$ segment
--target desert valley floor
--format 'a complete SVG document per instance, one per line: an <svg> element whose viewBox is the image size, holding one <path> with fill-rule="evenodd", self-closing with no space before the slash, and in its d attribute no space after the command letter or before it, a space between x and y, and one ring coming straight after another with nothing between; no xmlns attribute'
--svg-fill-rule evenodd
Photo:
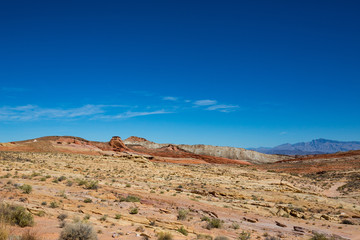
<svg viewBox="0 0 360 240"><path fill-rule="evenodd" d="M5 143L0 149L0 201L4 204L14 204L23 206L34 216L35 226L29 227L9 226L10 234L17 236L30 229L43 240L54 240L58 238L64 224L76 221L84 221L92 224L99 239L156 239L159 233L170 233L174 239L214 239L223 236L231 239L309 239L320 234L328 239L360 239L360 153L356 151L341 155L337 154L260 164L234 164L230 162L226 164L217 164L204 162L192 164L200 160L193 156L188 156L190 165L183 157L151 157L147 155L126 153L110 154L108 150L103 154L78 153L67 151L32 151L19 147L27 143L12 143L18 146L17 151ZM28 192L24 186L32 186ZM55 141L54 146L63 144ZM67 143L67 148L74 143Z"/></svg>

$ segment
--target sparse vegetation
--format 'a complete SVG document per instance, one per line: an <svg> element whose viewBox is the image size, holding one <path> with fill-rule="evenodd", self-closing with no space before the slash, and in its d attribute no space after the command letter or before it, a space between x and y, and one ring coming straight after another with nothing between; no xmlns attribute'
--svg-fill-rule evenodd
<svg viewBox="0 0 360 240"><path fill-rule="evenodd" d="M131 208L129 212L131 214L137 214L138 213L138 209L136 206L135 208Z"/></svg>
<svg viewBox="0 0 360 240"><path fill-rule="evenodd" d="M188 235L188 231L183 227L185 226L182 226L176 230L186 236Z"/></svg>
<svg viewBox="0 0 360 240"><path fill-rule="evenodd" d="M182 209L178 210L178 212L177 219L180 220L186 220L188 214L188 210Z"/></svg>
<svg viewBox="0 0 360 240"><path fill-rule="evenodd" d="M157 240L173 240L173 237L171 233L165 232L160 232L157 237Z"/></svg>
<svg viewBox="0 0 360 240"><path fill-rule="evenodd" d="M218 236L213 240L229 240L229 238L225 236Z"/></svg>
<svg viewBox="0 0 360 240"><path fill-rule="evenodd" d="M206 226L206 228L210 230L210 229L217 228L221 228L222 226L222 221L220 219L216 218L213 218L209 220Z"/></svg>
<svg viewBox="0 0 360 240"><path fill-rule="evenodd" d="M32 191L32 186L27 184L25 184L19 187L22 191L23 189L23 193L28 194L30 194Z"/></svg>
<svg viewBox="0 0 360 240"><path fill-rule="evenodd" d="M120 201L123 202L123 201L128 202L140 202L140 198L135 196L129 195L125 198L121 198Z"/></svg>
<svg viewBox="0 0 360 240"><path fill-rule="evenodd" d="M0 219L6 223L13 224L17 225L21 227L33 226L34 224L34 220L32 214L25 209L25 208L21 206L4 204L0 204Z"/></svg>
<svg viewBox="0 0 360 240"><path fill-rule="evenodd" d="M250 240L251 238L251 234L247 232L242 231L239 235L239 240Z"/></svg>
<svg viewBox="0 0 360 240"><path fill-rule="evenodd" d="M24 232L21 236L19 240L41 240L40 237L38 237L37 233L34 232L28 229L28 230Z"/></svg>
<svg viewBox="0 0 360 240"><path fill-rule="evenodd" d="M98 183L98 181L89 181L91 182L87 182L85 185L86 189L90 189L97 190L99 188Z"/></svg>
<svg viewBox="0 0 360 240"><path fill-rule="evenodd" d="M88 224L79 222L78 223L68 224L66 224L65 228L61 231L60 235L59 240L98 240L97 235L92 226Z"/></svg>

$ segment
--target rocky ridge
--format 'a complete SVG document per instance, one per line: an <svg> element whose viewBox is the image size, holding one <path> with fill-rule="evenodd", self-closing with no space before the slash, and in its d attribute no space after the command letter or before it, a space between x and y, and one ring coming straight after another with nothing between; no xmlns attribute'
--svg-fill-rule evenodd
<svg viewBox="0 0 360 240"><path fill-rule="evenodd" d="M270 163L282 160L288 159L290 157L276 155L272 155L260 153L242 148L228 147L216 146L197 144L198 145L175 144L171 144L172 145L177 147L188 152L201 155L205 155L225 158L239 160L244 160L249 162L257 164L262 163ZM133 137L133 136L124 140L125 145L129 147L135 145L142 146L149 149L158 149L169 146L170 144L164 144L157 143L149 141L143 138ZM140 141L137 139L141 139Z"/></svg>

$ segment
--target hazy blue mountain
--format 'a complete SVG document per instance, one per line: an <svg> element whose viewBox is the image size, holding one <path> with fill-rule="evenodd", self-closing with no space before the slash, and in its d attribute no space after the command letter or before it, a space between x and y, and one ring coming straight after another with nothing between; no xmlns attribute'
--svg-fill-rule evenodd
<svg viewBox="0 0 360 240"><path fill-rule="evenodd" d="M309 142L303 142L292 144L287 143L277 146L273 148L266 148L262 147L258 148L252 148L252 150L263 153L270 154L275 154L296 155L320 154L333 153L341 151L360 150L360 141L351 141L347 142L343 141L339 141L323 139L317 139Z"/></svg>

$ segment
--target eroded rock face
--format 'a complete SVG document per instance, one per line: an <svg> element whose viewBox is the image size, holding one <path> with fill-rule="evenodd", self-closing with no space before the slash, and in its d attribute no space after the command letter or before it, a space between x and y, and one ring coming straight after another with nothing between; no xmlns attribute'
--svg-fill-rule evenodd
<svg viewBox="0 0 360 240"><path fill-rule="evenodd" d="M255 164L276 162L281 160L288 159L289 157L274 155L265 154L241 148L229 147L214 146L208 145L187 145L183 144L179 145L173 144L161 144L152 142L142 138L134 137L130 137L123 142L130 147L133 145L139 145L145 147L149 149L158 149L171 146L175 146L178 150L179 149L192 153L202 155L206 155L215 157L219 157L237 160L244 160Z"/></svg>
<svg viewBox="0 0 360 240"><path fill-rule="evenodd" d="M126 146L123 142L119 136L116 136L112 137L112 138L109 143L110 145L113 149L115 151L123 152L124 151L130 151L130 149L126 147Z"/></svg>

